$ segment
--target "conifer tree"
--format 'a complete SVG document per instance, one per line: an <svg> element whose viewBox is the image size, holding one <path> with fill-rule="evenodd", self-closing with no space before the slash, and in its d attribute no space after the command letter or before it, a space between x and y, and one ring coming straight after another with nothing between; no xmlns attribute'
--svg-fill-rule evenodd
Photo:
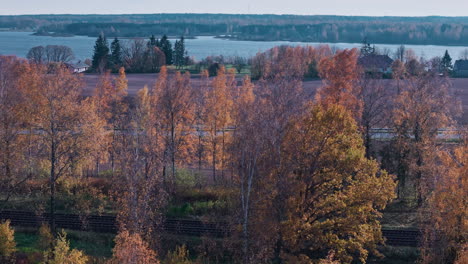
<svg viewBox="0 0 468 264"><path fill-rule="evenodd" d="M442 59L441 64L441 69L442 73L446 74L446 75L450 73L453 70L452 59L448 52L448 50L447 49Z"/></svg>
<svg viewBox="0 0 468 264"><path fill-rule="evenodd" d="M176 40L174 48L174 54L173 61L174 59L174 64L179 68L185 65L185 58L186 54L185 47L185 41L183 36L179 39L181 40Z"/></svg>
<svg viewBox="0 0 468 264"><path fill-rule="evenodd" d="M367 37L363 40L363 44L360 51L361 54L360 55L364 57L365 56L371 55L375 53L375 47L372 47L367 38Z"/></svg>
<svg viewBox="0 0 468 264"><path fill-rule="evenodd" d="M150 40L149 40L147 45L149 46L147 47L160 47L160 43L158 39L154 37L156 36L152 35L150 38Z"/></svg>
<svg viewBox="0 0 468 264"><path fill-rule="evenodd" d="M161 39L159 44L161 49L165 55L166 59L166 65L172 65L173 63L173 50L171 42L169 41L167 36L165 34Z"/></svg>
<svg viewBox="0 0 468 264"><path fill-rule="evenodd" d="M104 34L100 34L96 41L94 48L94 53L92 61L92 68L94 71L101 72L105 72L103 71L107 68L109 61L109 49L106 37L105 38Z"/></svg>
<svg viewBox="0 0 468 264"><path fill-rule="evenodd" d="M112 68L115 70L119 69L122 65L123 64L122 57L122 47L121 47L119 39L118 40L117 36L111 44L111 59L110 57Z"/></svg>

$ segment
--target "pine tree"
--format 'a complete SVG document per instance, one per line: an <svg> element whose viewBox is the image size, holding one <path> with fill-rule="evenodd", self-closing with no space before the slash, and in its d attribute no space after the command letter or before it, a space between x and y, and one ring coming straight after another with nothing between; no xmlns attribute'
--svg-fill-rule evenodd
<svg viewBox="0 0 468 264"><path fill-rule="evenodd" d="M164 54L165 54L166 60L166 65L172 65L173 63L173 51L171 42L169 41L167 36L165 35L161 38L160 43L160 47Z"/></svg>
<svg viewBox="0 0 468 264"><path fill-rule="evenodd" d="M442 59L441 64L441 70L444 74L448 74L453 70L452 59L448 52L448 50L447 49Z"/></svg>
<svg viewBox="0 0 468 264"><path fill-rule="evenodd" d="M112 68L115 70L119 69L122 65L123 64L122 57L122 47L121 47L119 39L118 40L117 36L111 44L111 59L110 57Z"/></svg>
<svg viewBox="0 0 468 264"><path fill-rule="evenodd" d="M92 63L92 69L95 71L102 72L107 68L109 61L109 49L106 37L105 38L104 34L100 34L96 41L94 48L94 53Z"/></svg>

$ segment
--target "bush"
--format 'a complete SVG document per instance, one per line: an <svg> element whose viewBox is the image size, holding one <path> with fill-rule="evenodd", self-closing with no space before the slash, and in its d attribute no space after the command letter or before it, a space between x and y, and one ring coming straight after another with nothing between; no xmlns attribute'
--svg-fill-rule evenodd
<svg viewBox="0 0 468 264"><path fill-rule="evenodd" d="M179 187L186 189L191 189L195 187L197 183L196 178L194 173L192 173L186 169L178 169L176 173L176 185Z"/></svg>
<svg viewBox="0 0 468 264"><path fill-rule="evenodd" d="M50 248L54 240L54 238L51 231L50 230L49 226L46 224L42 224L40 228L39 229L39 238L37 241L37 246L40 250L45 251Z"/></svg>
<svg viewBox="0 0 468 264"><path fill-rule="evenodd" d="M88 260L87 256L85 256L83 252L75 249L70 249L70 245L66 238L66 233L63 231L59 233L57 238L54 242L54 247L45 252L44 256L45 262L43 263L52 264L86 264Z"/></svg>
<svg viewBox="0 0 468 264"><path fill-rule="evenodd" d="M14 231L10 226L10 220L8 220L0 224L0 258L10 258L16 251L16 243L14 239Z"/></svg>
<svg viewBox="0 0 468 264"><path fill-rule="evenodd" d="M215 63L211 64L208 68L209 75L210 77L217 76L218 72L218 70L222 67L220 66L223 66L218 63Z"/></svg>
<svg viewBox="0 0 468 264"><path fill-rule="evenodd" d="M194 210L190 203L186 203L181 206L173 206L168 209L168 216L177 217L185 217L193 214L194 212Z"/></svg>
<svg viewBox="0 0 468 264"><path fill-rule="evenodd" d="M150 249L148 243L141 238L138 234L131 234L127 231L121 231L115 239L116 244L113 250L113 255L112 259L107 263L112 264L136 264L134 263L143 264L158 264L159 262L156 257L156 253Z"/></svg>
<svg viewBox="0 0 468 264"><path fill-rule="evenodd" d="M189 252L185 245L181 245L183 246L177 246L173 252L169 251L164 262L164 264L191 264L192 262L189 258Z"/></svg>

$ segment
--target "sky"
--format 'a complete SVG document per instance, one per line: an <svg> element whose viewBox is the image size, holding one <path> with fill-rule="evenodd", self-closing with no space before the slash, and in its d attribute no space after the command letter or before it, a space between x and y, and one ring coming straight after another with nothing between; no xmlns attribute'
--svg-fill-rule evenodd
<svg viewBox="0 0 468 264"><path fill-rule="evenodd" d="M462 0L381 0L254 0L0 0L0 15L37 14L109 14L158 13L206 13L259 14L288 14L311 15L352 15L375 16L427 16L431 15L450 16L468 16L468 0Z"/></svg>

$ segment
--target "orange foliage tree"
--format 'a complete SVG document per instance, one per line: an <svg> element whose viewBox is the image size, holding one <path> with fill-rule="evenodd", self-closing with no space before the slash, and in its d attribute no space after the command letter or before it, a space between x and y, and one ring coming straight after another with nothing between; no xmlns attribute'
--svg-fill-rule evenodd
<svg viewBox="0 0 468 264"><path fill-rule="evenodd" d="M336 104L344 106L347 109L352 112L356 120L360 120L362 111L362 103L359 99L360 88L357 84L359 77L359 70L357 65L358 51L355 49L338 51L333 57L323 58L319 64L319 74L325 84L317 91L316 100L325 106L332 104Z"/></svg>
<svg viewBox="0 0 468 264"><path fill-rule="evenodd" d="M422 182L428 181L432 178L431 167L434 163L437 138L440 129L447 128L454 124L453 118L459 111L459 103L451 97L448 91L449 84L447 79L436 76L432 73L428 73L423 75L407 78L402 85L400 94L395 98L392 116L393 128L396 134L393 144L396 163L395 169L399 182L399 198L409 202L416 200L420 205L424 198Z"/></svg>
<svg viewBox="0 0 468 264"><path fill-rule="evenodd" d="M168 78L166 66L163 66L160 73L153 92L154 99L154 115L160 127L165 133L165 144L167 156L165 162L169 163L171 167L171 180L175 182L177 160L185 156L184 153L190 145L189 138L193 123L194 117L194 96L190 82L190 76L188 72L183 75L178 71L173 78Z"/></svg>
<svg viewBox="0 0 468 264"><path fill-rule="evenodd" d="M4 199L4 204L9 200L11 196L27 179L31 178L32 174L28 165L29 162L25 155L28 149L28 141L29 135L24 136L25 127L23 126L28 117L28 113L24 111L23 98L19 92L20 87L29 76L25 75L29 66L26 62L14 57L8 57L0 56L0 191Z"/></svg>
<svg viewBox="0 0 468 264"><path fill-rule="evenodd" d="M208 134L208 141L211 157L213 180L215 183L217 180L216 174L217 170L217 166L219 162L218 152L221 151L221 166L225 165L224 164L223 156L224 157L226 130L231 122L232 106L232 101L231 94L228 88L226 72L224 67L221 67L218 71L217 75L213 80L211 89L205 94L205 128ZM224 170L226 168L223 167L220 169ZM221 132L221 138L219 135Z"/></svg>
<svg viewBox="0 0 468 264"><path fill-rule="evenodd" d="M116 190L116 199L119 205L118 222L121 230L127 230L133 234L139 234L142 238L151 243L154 248L158 247L158 237L160 232L162 220L162 209L166 204L166 193L164 189L162 177L163 172L162 167L162 161L161 135L159 131L156 131L151 120L151 97L147 88L145 88L138 92L137 105L129 114L129 122L126 126L126 130L119 134L119 140L116 146L116 157L118 168L116 175L119 183Z"/></svg>
<svg viewBox="0 0 468 264"><path fill-rule="evenodd" d="M116 236L115 241L115 246L113 250L113 254L112 258L107 262L110 264L158 264L160 263L155 252L149 248L148 244L137 234L133 234L126 231L122 231Z"/></svg>
<svg viewBox="0 0 468 264"><path fill-rule="evenodd" d="M438 152L439 165L437 169L436 176L431 185L432 190L421 213L422 228L423 232L422 254L421 263L456 263L457 258L460 262L462 258L467 258L466 248L468 243L468 145L465 137L462 143L453 150L442 150Z"/></svg>
<svg viewBox="0 0 468 264"><path fill-rule="evenodd" d="M72 74L69 70L62 66L57 68L55 74L48 74L40 68L31 69L27 72L28 76L28 85L20 90L25 98L26 106L29 110L30 117L28 121L28 125L33 128L33 133L37 136L37 140L43 149L44 158L48 163L49 169L50 185L50 212L51 216L50 221L51 230L55 233L55 207L56 185L58 179L62 176L72 171L76 162L80 160L86 138L83 130L82 121L83 110L81 107L80 100L82 85L81 78L77 75Z"/></svg>
<svg viewBox="0 0 468 264"><path fill-rule="evenodd" d="M114 173L115 169L115 156L116 146L118 139L118 131L125 129L125 125L127 121L125 118L128 107L125 97L127 96L128 84L124 68L120 68L118 77L112 78L109 72L104 73L100 78L93 95L93 96L98 118L106 120L105 128L112 128L112 133L101 141L97 142L101 149L106 150L102 152L96 152L96 169L99 174L99 163L105 160L106 155L102 154L108 151L111 161L112 172Z"/></svg>

